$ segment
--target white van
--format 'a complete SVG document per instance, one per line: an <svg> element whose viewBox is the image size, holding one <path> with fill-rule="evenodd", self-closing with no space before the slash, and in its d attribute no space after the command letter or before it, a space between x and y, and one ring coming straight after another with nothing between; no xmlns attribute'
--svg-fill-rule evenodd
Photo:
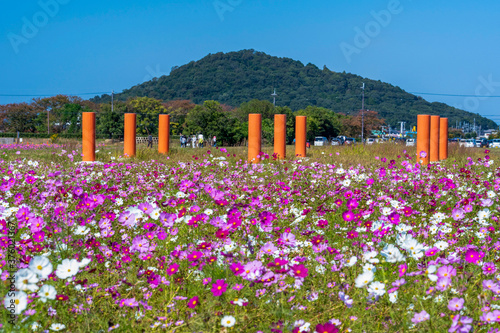
<svg viewBox="0 0 500 333"><path fill-rule="evenodd" d="M500 139L493 139L491 142L489 147L492 148L500 148Z"/></svg>
<svg viewBox="0 0 500 333"><path fill-rule="evenodd" d="M408 138L410 139L406 139L406 146L415 146L415 139L414 139Z"/></svg>
<svg viewBox="0 0 500 333"><path fill-rule="evenodd" d="M373 138L369 138L365 141L367 142L365 143L370 145L375 143L375 139Z"/></svg>

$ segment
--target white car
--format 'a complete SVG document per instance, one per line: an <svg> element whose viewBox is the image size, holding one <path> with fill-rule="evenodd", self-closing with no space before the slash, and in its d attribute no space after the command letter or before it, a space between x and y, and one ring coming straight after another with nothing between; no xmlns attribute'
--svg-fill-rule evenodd
<svg viewBox="0 0 500 333"><path fill-rule="evenodd" d="M500 139L493 139L492 142L491 142L489 147L492 148L500 148Z"/></svg>
<svg viewBox="0 0 500 333"><path fill-rule="evenodd" d="M475 147L473 139L461 139L459 145L460 147L464 147L469 148Z"/></svg>
<svg viewBox="0 0 500 333"><path fill-rule="evenodd" d="M365 143L370 145L375 143L375 139L373 138L369 138L365 141L367 142Z"/></svg>
<svg viewBox="0 0 500 333"><path fill-rule="evenodd" d="M415 146L415 139L407 139L406 142L406 146Z"/></svg>
<svg viewBox="0 0 500 333"><path fill-rule="evenodd" d="M324 146L324 145L326 146L328 142L328 139L325 137L315 137L314 144L314 146Z"/></svg>

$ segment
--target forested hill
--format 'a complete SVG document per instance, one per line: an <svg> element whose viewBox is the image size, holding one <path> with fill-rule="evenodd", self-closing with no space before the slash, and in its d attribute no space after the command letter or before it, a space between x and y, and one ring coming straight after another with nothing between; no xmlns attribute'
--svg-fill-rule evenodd
<svg viewBox="0 0 500 333"><path fill-rule="evenodd" d="M404 120L409 125L416 125L416 114L431 114L449 118L450 126L462 121L473 122L475 118L477 124L484 128L497 128L494 122L478 115L454 108L442 103L431 103L390 84L364 78L356 75L331 71L325 66L322 70L310 63L306 65L292 59L275 57L252 50L243 50L238 52L210 54L199 61L193 61L180 67L174 67L169 76L163 76L130 88L114 96L119 100L125 100L130 97L145 96L163 100L188 99L198 104L206 100L216 100L221 103L236 107L253 99L272 100L273 88L277 91L276 105L289 107L293 110L299 110L311 105L323 107L342 113L353 114L361 108L361 85L365 82L365 109L376 110L385 121L393 126ZM99 103L110 102L110 95L95 96L92 101Z"/></svg>

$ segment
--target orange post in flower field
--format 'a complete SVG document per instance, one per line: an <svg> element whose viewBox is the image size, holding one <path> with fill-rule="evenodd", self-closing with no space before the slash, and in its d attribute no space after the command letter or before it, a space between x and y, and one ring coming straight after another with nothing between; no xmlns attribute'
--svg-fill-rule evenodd
<svg viewBox="0 0 500 333"><path fill-rule="evenodd" d="M429 161L431 162L435 162L439 161L439 155L440 121L440 116L431 116L430 133L430 148Z"/></svg>
<svg viewBox="0 0 500 333"><path fill-rule="evenodd" d="M295 136L296 134L295 151L295 155L299 157L306 157L306 144L307 122L307 117L305 116L297 116L296 119L296 131Z"/></svg>
<svg viewBox="0 0 500 333"><path fill-rule="evenodd" d="M440 126L439 147L439 160L446 160L448 157L448 118L440 118Z"/></svg>
<svg viewBox="0 0 500 333"><path fill-rule="evenodd" d="M252 163L260 163L261 143L261 125L262 127L261 118L261 114L249 114L248 133L248 160Z"/></svg>
<svg viewBox="0 0 500 333"><path fill-rule="evenodd" d="M136 113L126 113L124 123L124 155L127 157L134 157L136 154Z"/></svg>
<svg viewBox="0 0 500 333"><path fill-rule="evenodd" d="M430 145L430 125L431 115L417 115L417 161L425 166L429 163Z"/></svg>
<svg viewBox="0 0 500 333"><path fill-rule="evenodd" d="M82 150L83 154L82 161L89 162L95 162L95 150L96 146L95 141L95 112L82 112Z"/></svg>
<svg viewBox="0 0 500 333"><path fill-rule="evenodd" d="M169 151L169 135L170 119L169 115L159 115L159 122L158 143L158 152L162 154L168 153Z"/></svg>
<svg viewBox="0 0 500 333"><path fill-rule="evenodd" d="M277 158L282 159L286 157L286 114L276 114L274 117L274 154L276 154Z"/></svg>

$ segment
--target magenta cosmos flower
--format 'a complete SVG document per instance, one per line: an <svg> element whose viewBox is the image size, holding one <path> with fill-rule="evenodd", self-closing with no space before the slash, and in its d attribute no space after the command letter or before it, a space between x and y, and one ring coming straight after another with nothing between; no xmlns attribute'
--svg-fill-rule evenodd
<svg viewBox="0 0 500 333"><path fill-rule="evenodd" d="M187 306L187 307L192 308L194 308L198 305L199 301L199 297L197 296L195 296L189 300Z"/></svg>
<svg viewBox="0 0 500 333"><path fill-rule="evenodd" d="M328 322L324 324L318 324L315 329L317 333L337 333L339 330L336 326L329 322Z"/></svg>
<svg viewBox="0 0 500 333"><path fill-rule="evenodd" d="M224 280L217 280L216 283L215 282L212 286L211 292L212 290L213 295L217 297L222 295L227 289L227 285Z"/></svg>
<svg viewBox="0 0 500 333"><path fill-rule="evenodd" d="M291 267L292 270L295 276L304 278L308 276L308 270L304 265L298 264L300 265L295 265Z"/></svg>
<svg viewBox="0 0 500 333"><path fill-rule="evenodd" d="M342 215L343 219L347 222L349 222L353 220L355 216L355 214L351 211L345 211Z"/></svg>
<svg viewBox="0 0 500 333"><path fill-rule="evenodd" d="M476 263L479 261L480 257L479 253L477 251L470 249L466 252L465 256L465 260L470 263Z"/></svg>
<svg viewBox="0 0 500 333"><path fill-rule="evenodd" d="M178 270L179 266L177 263L174 263L168 267L166 272L168 273L166 274L170 276L176 274Z"/></svg>

